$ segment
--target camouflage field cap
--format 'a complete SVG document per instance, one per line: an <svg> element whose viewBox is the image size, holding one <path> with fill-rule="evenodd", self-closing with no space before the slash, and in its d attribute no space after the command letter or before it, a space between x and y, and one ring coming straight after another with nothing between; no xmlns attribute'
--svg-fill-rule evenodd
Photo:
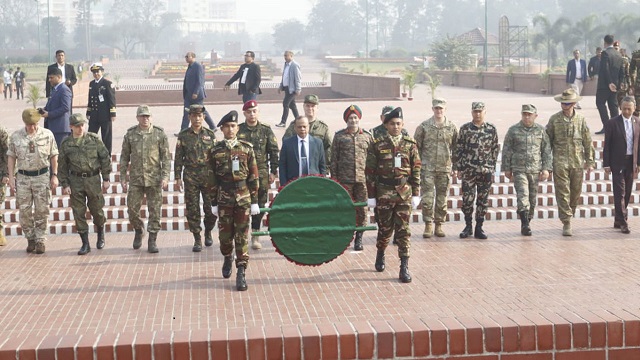
<svg viewBox="0 0 640 360"><path fill-rule="evenodd" d="M444 108L446 105L446 100L441 98L434 98L432 101L432 107L435 108Z"/></svg>
<svg viewBox="0 0 640 360"><path fill-rule="evenodd" d="M484 110L485 108L485 103L483 102L472 102L472 111L479 110Z"/></svg>
<svg viewBox="0 0 640 360"><path fill-rule="evenodd" d="M204 113L206 109L205 108L203 105L199 104L193 104L189 106L188 112L189 114L193 114Z"/></svg>
<svg viewBox="0 0 640 360"><path fill-rule="evenodd" d="M317 105L319 104L319 99L317 95L311 94L310 95L306 95L304 99L304 103L309 103Z"/></svg>
<svg viewBox="0 0 640 360"><path fill-rule="evenodd" d="M69 124L72 126L79 126L84 125L87 121L86 116L80 113L75 113L71 115L69 119Z"/></svg>
<svg viewBox="0 0 640 360"><path fill-rule="evenodd" d="M562 94L554 96L554 98L557 102L564 103L576 103L578 102L583 98L577 94L574 89L570 88L565 90Z"/></svg>
<svg viewBox="0 0 640 360"><path fill-rule="evenodd" d="M237 123L238 119L238 113L234 110L232 110L221 118L221 119L217 125L217 127L220 127L227 123L232 122L233 122Z"/></svg>
<svg viewBox="0 0 640 360"><path fill-rule="evenodd" d="M343 120L346 122L348 118L351 114L356 114L359 119L363 118L362 117L362 110L356 105L351 105L344 111L343 116Z"/></svg>
<svg viewBox="0 0 640 360"><path fill-rule="evenodd" d="M22 113L22 119L25 124L29 125L33 125L38 123L41 117L41 116L37 109L31 108L27 108L29 109L25 109Z"/></svg>
<svg viewBox="0 0 640 360"><path fill-rule="evenodd" d="M523 104L522 107L521 113L528 113L537 114L537 108L532 104Z"/></svg>
<svg viewBox="0 0 640 360"><path fill-rule="evenodd" d="M144 105L140 105L137 109L136 115L139 116L151 116L151 114L149 106L142 104Z"/></svg>
<svg viewBox="0 0 640 360"><path fill-rule="evenodd" d="M397 118L403 119L403 115L401 107L398 107L385 114L385 117L383 123L385 123L385 124L392 119Z"/></svg>

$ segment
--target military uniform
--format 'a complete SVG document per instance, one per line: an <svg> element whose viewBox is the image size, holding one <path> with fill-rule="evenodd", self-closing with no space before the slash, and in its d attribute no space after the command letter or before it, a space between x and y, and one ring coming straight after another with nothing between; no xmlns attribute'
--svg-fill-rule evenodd
<svg viewBox="0 0 640 360"><path fill-rule="evenodd" d="M630 82L633 87L635 100L637 105L634 113L635 117L640 115L640 99L640 50L635 50L632 54L629 64L629 68Z"/></svg>
<svg viewBox="0 0 640 360"><path fill-rule="evenodd" d="M325 151L325 161L328 162L330 161L331 157L332 135L330 134L328 125L321 120L317 119L312 122L309 122L309 127L308 134L320 139L323 143L323 147ZM295 128L295 122L294 120L287 128L284 135L282 139L283 141L288 138L296 135ZM327 164L328 167L331 164Z"/></svg>
<svg viewBox="0 0 640 360"><path fill-rule="evenodd" d="M387 129L384 127L384 123L379 125L371 129L370 132L371 133L374 140L378 140L384 138L388 133ZM402 133L403 136L409 136L409 134L406 129L402 129L401 133Z"/></svg>
<svg viewBox="0 0 640 360"><path fill-rule="evenodd" d="M8 177L7 151L8 149L9 137L6 128L0 125L0 202L4 208L6 185L3 180ZM0 212L0 246L6 245L5 231L4 228L3 214Z"/></svg>
<svg viewBox="0 0 640 360"><path fill-rule="evenodd" d="M101 136L102 140L111 155L112 151L112 122L111 118L116 116L116 106L115 87L112 82L103 77L98 82L94 79L89 83L88 100L88 106L86 115L89 120L89 126L88 131L96 134L100 128ZM92 66L92 71L95 69Z"/></svg>
<svg viewBox="0 0 640 360"><path fill-rule="evenodd" d="M623 77L620 83L620 87L616 93L617 103L619 107L623 98L628 95L631 89L632 85L630 74L630 58L625 54L622 58L622 64L621 69L623 73Z"/></svg>

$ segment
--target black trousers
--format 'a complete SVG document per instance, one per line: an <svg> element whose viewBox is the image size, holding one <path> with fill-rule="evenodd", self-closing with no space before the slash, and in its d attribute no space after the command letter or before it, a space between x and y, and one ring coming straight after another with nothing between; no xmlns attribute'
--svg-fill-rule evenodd
<svg viewBox="0 0 640 360"><path fill-rule="evenodd" d="M101 138L110 155L112 152L112 122L110 116L101 119L95 112L92 112L89 121L88 131L97 134L99 129L101 132Z"/></svg>
<svg viewBox="0 0 640 360"><path fill-rule="evenodd" d="M613 118L619 114L616 93L612 92L608 89L597 89L596 96L596 104L601 120L603 127L609 119ZM607 112L607 105L609 110L609 115Z"/></svg>
<svg viewBox="0 0 640 360"><path fill-rule="evenodd" d="M299 115L297 107L295 101L296 96L297 96L296 92L290 93L289 91L289 87L284 87L284 91L285 95L283 102L283 112L281 120L281 123L286 124L289 113L290 108L293 114L295 120Z"/></svg>
<svg viewBox="0 0 640 360"><path fill-rule="evenodd" d="M624 169L619 169L615 171L612 170L612 179L615 214L615 221L622 225L627 223L627 207L630 200L634 182L635 175L633 169L633 155L629 155L625 157L625 165Z"/></svg>

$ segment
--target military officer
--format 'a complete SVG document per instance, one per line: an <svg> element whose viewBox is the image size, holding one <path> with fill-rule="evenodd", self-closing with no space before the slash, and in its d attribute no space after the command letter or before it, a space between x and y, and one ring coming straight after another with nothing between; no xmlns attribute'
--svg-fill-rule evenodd
<svg viewBox="0 0 640 360"><path fill-rule="evenodd" d="M111 155L112 149L112 122L116 120L116 106L115 87L112 82L103 77L104 73L104 69L101 63L95 63L90 68L94 79L89 83L88 102L88 106L86 114L89 121L88 132L97 133L100 129L102 140Z"/></svg>
<svg viewBox="0 0 640 360"><path fill-rule="evenodd" d="M258 202L259 207L264 207L268 199L268 191L277 177L279 156L279 150L277 140L270 126L263 122L259 121L260 113L258 103L254 100L248 100L243 106L243 113L246 121L238 126L237 138L252 144L259 172L259 179ZM252 232L259 231L264 213L260 213L252 216L251 227ZM252 248L257 250L262 248L259 237L251 235L251 242Z"/></svg>
<svg viewBox="0 0 640 360"><path fill-rule="evenodd" d="M631 86L629 94L634 96L637 104L640 104L640 49L633 51L630 61L629 69ZM635 116L640 116L640 106L637 106L633 114ZM637 42L640 43L640 37Z"/></svg>
<svg viewBox="0 0 640 360"><path fill-rule="evenodd" d="M236 287L239 292L247 290L245 271L249 260L247 239L250 216L256 215L260 212L258 204L258 169L251 143L237 138L238 126L238 115L236 111L231 111L222 118L218 124L224 135L224 140L217 143L212 150L211 162L213 170L213 190L212 199L213 213L219 216L219 226L220 250L224 258L222 272L223 278L230 278L232 270L233 252L235 247L237 273L236 278Z"/></svg>
<svg viewBox="0 0 640 360"><path fill-rule="evenodd" d="M332 146L331 174L337 181L345 187L355 202L363 202L367 200L367 194L365 172L366 160L368 148L373 142L373 137L368 131L361 128L360 123L362 116L362 110L356 105L351 105L343 112L343 119L347 124L347 128L339 131L334 135ZM356 226L361 227L367 225L365 208L361 207L356 207ZM363 232L358 230L355 235L354 246L354 250L358 251L363 250L362 238Z"/></svg>
<svg viewBox="0 0 640 360"><path fill-rule="evenodd" d="M8 162L8 183L11 190L15 192L19 212L20 224L28 242L27 253L41 254L45 253L45 244L48 227L49 206L51 201L51 189L58 187L58 151L53 133L49 130L37 125L41 117L37 109L30 108L23 111L22 116L25 127L16 131L11 135L7 152ZM13 176L17 170L17 176Z"/></svg>
<svg viewBox="0 0 640 360"><path fill-rule="evenodd" d="M384 137L388 134L384 124L385 115L394 109L394 107L390 105L385 105L387 106L383 106L381 113L379 117L380 117L381 124L371 129L370 132L372 135L374 140L380 139ZM401 132L403 136L410 136L406 129L403 128ZM395 244L395 239L394 242Z"/></svg>
<svg viewBox="0 0 640 360"><path fill-rule="evenodd" d="M488 205L488 196L491 189L493 175L495 171L499 147L497 131L494 125L485 122L486 111L484 102L472 102L472 121L465 124L460 128L457 140L454 170L456 170L458 178L462 180L462 190L463 204L462 209L464 214L466 226L460 234L460 238L466 238L472 235L478 239L486 239L487 236L483 229L483 225ZM476 190L477 194L476 209L475 213L476 223L475 229L472 229L473 205L476 198Z"/></svg>
<svg viewBox="0 0 640 360"><path fill-rule="evenodd" d="M629 94L633 92L632 88L632 84L630 74L630 59L627 54L625 49L619 49L620 54L622 58L622 63L621 67L622 77L619 88L616 92L616 96L618 107L621 107L622 99Z"/></svg>
<svg viewBox="0 0 640 360"><path fill-rule="evenodd" d="M386 114L384 123L389 135L374 141L368 150L365 170L369 207L377 208L378 233L377 238L377 251L375 267L378 272L385 271L385 251L394 230L398 236L398 252L401 262L399 276L400 282L407 283L412 281L408 268L410 241L410 234L409 222L412 208L416 209L420 201L419 195L421 162L415 140L411 137L402 135L403 120L402 109L398 107Z"/></svg>
<svg viewBox="0 0 640 360"><path fill-rule="evenodd" d="M451 182L451 177L457 174L453 169L452 157L455 152L458 134L458 129L446 116L446 100L441 98L433 98L432 103L433 116L418 126L414 135L421 158L422 168L421 188L422 196L422 211L425 228L423 234L423 238L430 238L434 232L432 225L435 221L435 235L439 237L445 236L442 226L446 218L447 212L447 198Z"/></svg>
<svg viewBox="0 0 640 360"><path fill-rule="evenodd" d="M332 136L326 123L319 119L317 117L319 105L319 99L317 95L305 95L303 107L305 115L309 122L309 135L319 138L322 141L325 152L325 161L330 163L331 155ZM293 121L287 128L283 137L283 140L296 135ZM327 167L331 164L327 163ZM279 185L285 185L284 183Z"/></svg>
<svg viewBox="0 0 640 360"><path fill-rule="evenodd" d="M575 214L582 189L582 185L585 169L588 175L595 165L594 158L594 152L590 132L584 116L574 110L576 103L582 98L572 89L568 89L553 98L561 104L561 111L551 116L546 127L553 154L553 177L555 188L555 195L558 206L559 218L563 224L563 236L572 236L571 219Z"/></svg>
<svg viewBox="0 0 640 360"><path fill-rule="evenodd" d="M198 104L194 104L189 106L188 116L191 126L181 131L178 135L175 152L174 171L177 191L182 191L184 179L184 188L187 218L189 229L192 233L194 238L193 253L202 251L200 197L202 196L203 204L205 231L205 246L211 246L213 242L211 233L215 225L217 218L211 211L211 196L212 188L209 164L210 160L210 153L215 144L215 132L202 126L206 112L205 106Z"/></svg>
<svg viewBox="0 0 640 360"><path fill-rule="evenodd" d="M105 204L103 193L110 187L109 177L111 172L111 157L105 146L97 135L92 133L86 133L84 125L87 121L84 115L76 113L71 115L69 120L72 136L67 137L61 144L59 151L59 180L65 194L70 195L71 206L78 233L82 241L82 246L77 255L84 255L91 251L88 236L88 226L86 218L86 212L88 207L97 230L97 248L102 249L105 245L104 231L105 217L103 209ZM102 188L100 182L100 173L102 178Z"/></svg>
<svg viewBox="0 0 640 360"><path fill-rule="evenodd" d="M523 104L521 111L521 121L510 127L504 139L501 165L506 177L514 184L517 196L517 211L521 220L521 235L531 236L530 220L534 217L538 190L538 182L547 180L552 169L552 154L548 136L543 126L535 123L537 116L537 108L532 104Z"/></svg>
<svg viewBox="0 0 640 360"><path fill-rule="evenodd" d="M148 242L148 253L159 253L156 241L158 232L161 228L160 223L162 200L162 189L167 190L170 171L171 158L167 136L162 128L152 124L151 112L148 105L140 105L136 110L138 124L128 129L123 140L120 162L120 180L124 192L128 192L127 197L127 204L129 220L135 231L135 235L132 248L137 249L141 248L144 231L144 224L140 217L140 210L143 198L146 196L149 217L147 229L149 233Z"/></svg>
<svg viewBox="0 0 640 360"><path fill-rule="evenodd" d="M8 176L7 161L7 154L9 137L6 128L0 125L0 203L4 204L5 195L6 191L6 185L9 180ZM3 220L3 216L0 212L0 246L3 246L7 244L4 231Z"/></svg>

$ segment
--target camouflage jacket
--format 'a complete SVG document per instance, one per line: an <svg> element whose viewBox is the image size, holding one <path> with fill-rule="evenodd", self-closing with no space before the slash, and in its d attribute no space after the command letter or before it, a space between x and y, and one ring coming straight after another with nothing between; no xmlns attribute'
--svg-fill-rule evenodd
<svg viewBox="0 0 640 360"><path fill-rule="evenodd" d="M381 124L370 130L374 140L376 140L384 138L388 133L387 129L384 126L384 124ZM406 129L403 128L401 131L402 135L406 136L410 136Z"/></svg>
<svg viewBox="0 0 640 360"><path fill-rule="evenodd" d="M0 180L3 178L8 176L8 165L7 154L9 142L9 138L7 130L2 126L0 126Z"/></svg>
<svg viewBox="0 0 640 360"><path fill-rule="evenodd" d="M199 173L208 174L210 161L211 150L216 143L214 131L202 126L200 133L195 133L190 126L180 132L177 139L174 158L174 173L175 179L182 179L182 174L183 170L192 174Z"/></svg>
<svg viewBox="0 0 640 360"><path fill-rule="evenodd" d="M452 159L455 153L457 143L458 131L457 127L452 122L445 118L443 125L439 127L436 124L435 119L432 117L419 125L416 129L414 137L416 141L422 163L422 170L432 172L451 172L452 168Z"/></svg>
<svg viewBox="0 0 640 360"><path fill-rule="evenodd" d="M537 173L543 170L552 171L552 158L551 147L547 133L542 125L534 123L532 127L526 127L521 121L510 127L504 139L502 153L502 161L501 166L503 171L530 173Z"/></svg>
<svg viewBox="0 0 640 360"><path fill-rule="evenodd" d="M141 186L160 186L163 180L169 181L170 168L171 157L169 149L168 140L164 130L160 127L153 125L147 130L142 130L136 125L128 129L123 140L120 162L120 178L123 182L127 177L127 172L129 171L128 179L130 185ZM128 170L129 162L131 166Z"/></svg>
<svg viewBox="0 0 640 360"><path fill-rule="evenodd" d="M278 143L273 131L269 125L259 122L256 126L252 127L248 126L246 122L239 125L239 129L237 134L237 138L248 142L252 144L260 176L268 178L269 171L273 174L277 174L278 168L279 152Z"/></svg>
<svg viewBox="0 0 640 360"><path fill-rule="evenodd" d="M259 175L255 156L250 143L239 139L234 146L230 148L226 141L223 140L216 143L211 152L211 164L213 171L213 176L212 180L213 188L212 205L233 205L236 203L240 206L248 206L251 204L257 204L259 183L258 180ZM233 162L235 159L239 162L237 171L232 171Z"/></svg>
<svg viewBox="0 0 640 360"><path fill-rule="evenodd" d="M70 185L69 176L77 176L72 173L80 174L85 173L89 174L98 171L102 174L103 181L109 181L109 176L111 172L111 156L101 139L97 134L91 133L86 133L80 138L76 139L71 135L64 139L60 145L58 163L58 176L61 187L66 187Z"/></svg>
<svg viewBox="0 0 640 360"><path fill-rule="evenodd" d="M330 164L331 155L332 137L329 131L329 128L327 124L321 120L317 119L309 123L309 129L308 133L313 136L319 138L323 142L323 146L325 151L325 161L328 163L325 165L329 166ZM283 141L288 138L292 136L296 135L294 126L295 122L291 122L284 134L282 139Z"/></svg>
<svg viewBox="0 0 640 360"><path fill-rule="evenodd" d="M456 153L453 165L455 170L465 173L481 173L485 174L495 172L496 164L499 151L499 147L497 131L494 125L485 122L479 127L473 124L473 121L465 124L460 128L456 146Z"/></svg>
<svg viewBox="0 0 640 360"><path fill-rule="evenodd" d="M365 167L368 148L373 141L372 135L367 131L361 128L356 134L351 134L345 129L336 132L334 136L332 147L332 158L330 164L331 176L341 183L351 184L356 183L365 183Z"/></svg>
<svg viewBox="0 0 640 360"><path fill-rule="evenodd" d="M415 140L408 136L402 136L397 146L394 145L390 137L388 136L375 141L371 144L367 153L365 172L368 198L375 198L379 201L391 200L397 196L406 201L411 196L418 196L420 191L420 176L421 164ZM400 158L400 167L395 166L396 158Z"/></svg>
<svg viewBox="0 0 640 360"><path fill-rule="evenodd" d="M574 168L583 168L585 164L591 166L595 166L594 157L594 151L589 128L583 115L574 111L574 116L571 118L566 118L561 111L550 117L546 129L552 149L553 155L553 167Z"/></svg>
<svg viewBox="0 0 640 360"><path fill-rule="evenodd" d="M622 56L622 62L621 69L623 73L623 75L622 79L620 83L620 90L625 91L625 92L629 90L632 84L630 76L630 60L628 56Z"/></svg>
<svg viewBox="0 0 640 360"><path fill-rule="evenodd" d="M637 50L632 53L630 62L629 67L630 81L636 88L640 88L640 50Z"/></svg>
<svg viewBox="0 0 640 360"><path fill-rule="evenodd" d="M30 171L38 170L50 167L50 160L53 156L57 156L59 153L53 133L49 130L39 126L38 127L33 137L30 137L24 127L14 132L10 137L8 149L6 155L16 158L16 165L15 169Z"/></svg>

